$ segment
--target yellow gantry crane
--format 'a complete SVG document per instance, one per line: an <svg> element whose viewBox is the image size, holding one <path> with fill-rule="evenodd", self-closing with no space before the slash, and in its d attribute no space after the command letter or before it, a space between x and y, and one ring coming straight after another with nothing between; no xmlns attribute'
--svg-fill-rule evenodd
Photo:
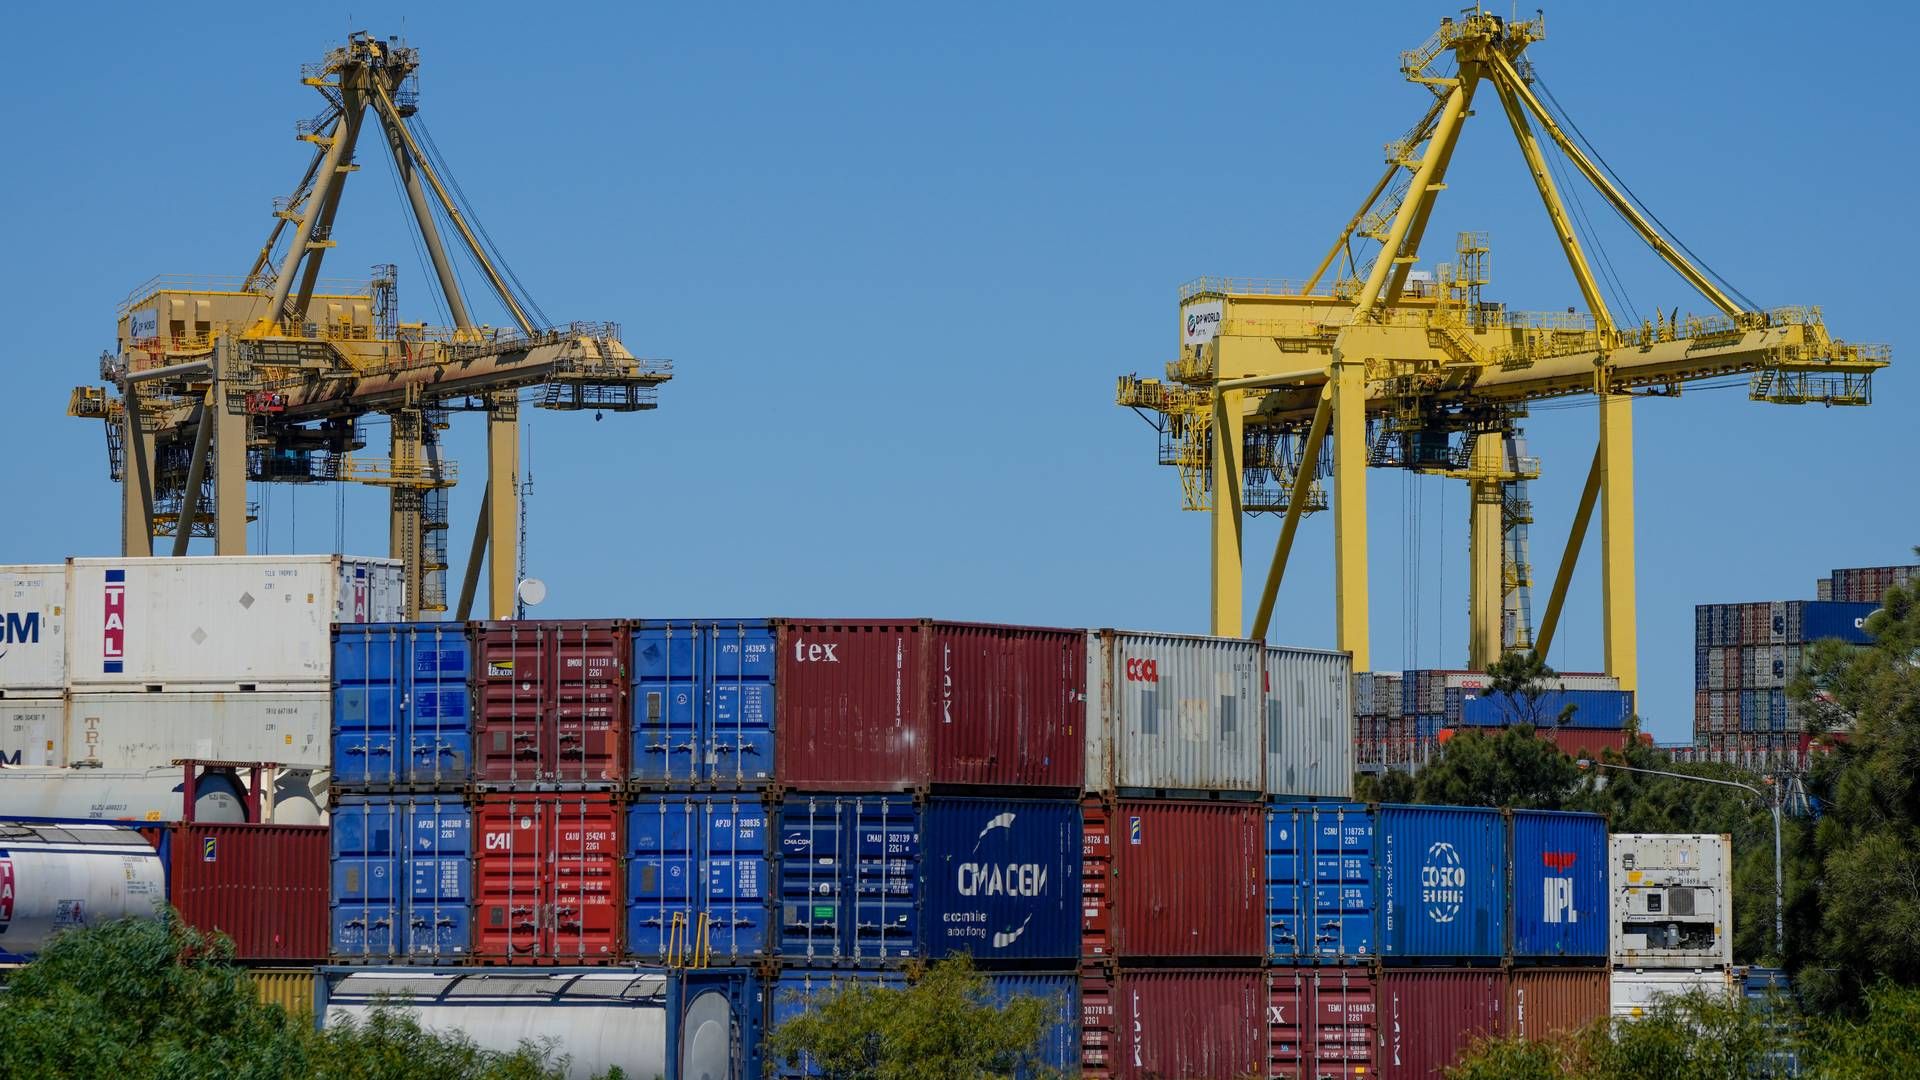
<svg viewBox="0 0 1920 1080"><path fill-rule="evenodd" d="M123 551L129 555L152 555L154 536L171 537L174 556L185 555L192 536L212 537L216 554L244 554L249 513L246 483L361 482L390 491L390 547L405 566L408 616L447 610L447 492L457 479L455 465L440 454L441 434L453 412L482 412L488 417L487 482L456 615L469 617L483 558L487 558L490 617L506 617L514 611L518 550L518 411L524 393L537 408L631 412L656 407L656 386L672 377L670 362L634 358L611 323L551 324L493 248L416 116L418 50L360 31L301 75L326 103L319 114L296 125L297 136L314 147L311 163L290 196L276 202L274 225L246 275L232 279L160 277L138 287L119 308L117 349L101 356L101 385L75 388L68 413L106 421L111 475L123 485ZM357 151L369 143L390 156L451 326L399 321L395 269L381 265L366 282L329 281L318 276ZM436 218L442 216L514 323L506 329L479 325L472 315ZM365 457L361 420L376 413L390 419L390 456Z"/></svg>
<svg viewBox="0 0 1920 1080"><path fill-rule="evenodd" d="M1148 415L1160 432L1160 461L1179 471L1185 507L1212 514L1212 632L1242 634L1242 515L1274 511L1285 515L1250 635L1264 639L1300 518L1329 504L1321 479L1330 477L1336 544L1337 642L1369 671L1366 469L1370 466L1403 468L1461 479L1471 488L1469 665L1479 670L1509 648L1549 649L1596 502L1601 516L1606 670L1630 690L1637 685L1632 406L1638 396L1677 396L1688 381L1744 376L1754 401L1863 406L1871 401L1871 375L1891 360L1887 346L1842 343L1829 336L1818 307L1759 309L1711 274L1641 207L1535 95L1536 76L1522 54L1544 35L1544 18L1509 20L1471 8L1400 59L1405 77L1432 93L1431 106L1407 135L1387 146L1387 168L1312 275L1301 282L1201 278L1180 289L1180 351L1161 379L1121 376L1117 402ZM1589 313L1519 313L1481 297L1488 280L1488 245L1483 234L1462 234L1452 263L1427 276L1413 271L1428 222L1475 95L1490 92L1501 105ZM1598 445L1537 635L1526 624L1526 482L1539 476L1538 462L1527 457L1516 426L1530 402L1579 395L1598 399ZM1637 326L1622 325L1609 306L1554 179L1553 148L1655 252L1718 310L1707 316L1660 315Z"/></svg>

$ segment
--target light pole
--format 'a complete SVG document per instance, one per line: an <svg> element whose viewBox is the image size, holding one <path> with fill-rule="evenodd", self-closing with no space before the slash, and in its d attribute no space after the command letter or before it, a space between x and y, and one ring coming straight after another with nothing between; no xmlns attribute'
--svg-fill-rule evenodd
<svg viewBox="0 0 1920 1080"><path fill-rule="evenodd" d="M1784 940L1784 894L1781 831L1781 807L1779 798L1769 798L1755 787L1739 782L1668 771L1647 769L1604 762L1584 758L1576 761L1581 769L1598 768L1666 777L1738 788L1746 791L1768 804L1773 816L1774 842L1775 910L1774 929L1775 952L1781 962L1785 963Z"/></svg>

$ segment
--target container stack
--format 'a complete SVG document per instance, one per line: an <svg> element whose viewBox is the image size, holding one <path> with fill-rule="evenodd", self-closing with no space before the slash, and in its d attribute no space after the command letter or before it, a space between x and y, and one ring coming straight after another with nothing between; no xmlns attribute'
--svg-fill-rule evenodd
<svg viewBox="0 0 1920 1080"><path fill-rule="evenodd" d="M1661 996L1696 991L1731 994L1734 987L1732 961L1732 838L1723 834L1614 834L1610 839L1610 916L1611 1014L1630 1019L1644 1014Z"/></svg>
<svg viewBox="0 0 1920 1080"><path fill-rule="evenodd" d="M1851 603L1868 602L1880 604L1889 588L1906 585L1920 578L1920 565L1834 569L1828 577L1817 581L1817 599Z"/></svg>
<svg viewBox="0 0 1920 1080"><path fill-rule="evenodd" d="M1410 771L1415 741L1411 723L1405 719L1402 709L1402 677L1394 672L1355 675L1354 701L1356 766L1363 771L1377 772L1390 768Z"/></svg>
<svg viewBox="0 0 1920 1080"><path fill-rule="evenodd" d="M1633 715L1634 697L1609 676L1597 673L1562 673L1549 681L1545 693L1534 702L1490 693L1485 673L1462 670L1423 669L1394 674L1359 675L1356 681L1355 750L1358 767L1368 771L1416 771L1430 761L1449 733L1463 729L1498 729L1525 723L1533 726L1537 735L1570 754L1625 748L1627 720Z"/></svg>
<svg viewBox="0 0 1920 1080"><path fill-rule="evenodd" d="M1864 628L1866 618L1880 606L1878 602L1792 600L1761 603L1699 605L1696 610L1694 746L1704 760L1725 762L1760 771L1797 771L1806 768L1807 717L1802 704L1788 698L1788 687L1801 670L1810 644L1829 637L1856 645L1871 641ZM1852 582L1837 570L1840 580Z"/></svg>

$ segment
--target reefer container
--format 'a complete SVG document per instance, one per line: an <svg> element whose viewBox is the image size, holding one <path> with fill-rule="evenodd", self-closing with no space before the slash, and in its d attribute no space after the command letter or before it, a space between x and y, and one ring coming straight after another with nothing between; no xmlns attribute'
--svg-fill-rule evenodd
<svg viewBox="0 0 1920 1080"><path fill-rule="evenodd" d="M687 1080L762 1080L759 1059L763 997L758 977L748 971L720 969L693 971L618 968L507 970L482 968L400 969L322 968L318 982L317 1021L322 1028L350 1017L363 1023L378 1005L405 1009L426 1031L464 1035L485 1051L513 1052L525 1041L550 1041L567 1060L566 1076L580 1080L620 1067L627 1076Z"/></svg>
<svg viewBox="0 0 1920 1080"><path fill-rule="evenodd" d="M1082 970L1082 1075L1091 1078L1179 1077L1185 1080L1226 1080L1263 1074L1267 1058L1265 973L1257 969L1116 969L1093 964Z"/></svg>
<svg viewBox="0 0 1920 1080"><path fill-rule="evenodd" d="M1730 969L1615 969L1611 972L1610 1013L1614 1018L1635 1019L1643 1017L1656 1006L1663 997L1680 996L1695 992L1715 996L1730 996L1734 993Z"/></svg>
<svg viewBox="0 0 1920 1080"><path fill-rule="evenodd" d="M1122 800L1111 805L1091 797L1084 803L1082 956L1089 958L1204 957L1259 957L1266 951L1265 906L1262 883L1263 807L1227 802L1181 802Z"/></svg>
<svg viewBox="0 0 1920 1080"><path fill-rule="evenodd" d="M35 823L0 821L0 962L19 962L39 952L59 932L122 918L158 918L166 899L164 862L147 840L131 828L96 823Z"/></svg>
<svg viewBox="0 0 1920 1080"><path fill-rule="evenodd" d="M1351 798L1354 772L1353 748L1354 722L1351 654L1290 648L1267 648L1263 672L1266 759L1265 790L1268 795L1313 798Z"/></svg>
<svg viewBox="0 0 1920 1080"><path fill-rule="evenodd" d="M1437 1080L1476 1039L1503 1035L1505 1028L1503 1012L1507 977L1505 971L1480 969L1388 968L1380 972L1378 995L1378 1025L1380 1044L1379 1076L1392 1080Z"/></svg>
<svg viewBox="0 0 1920 1080"><path fill-rule="evenodd" d="M1260 688L1264 646L1255 641L1101 630L1089 635L1088 726L1086 745L1086 787L1092 793L1227 791L1257 794L1264 791L1265 736Z"/></svg>
<svg viewBox="0 0 1920 1080"><path fill-rule="evenodd" d="M1086 653L1083 632L1057 629L917 621L875 622L819 622L784 620L778 624L776 776L789 789L832 791L905 790L924 786L1037 787L1077 791L1082 785L1086 730Z"/></svg>
<svg viewBox="0 0 1920 1080"><path fill-rule="evenodd" d="M1613 834L1610 839L1610 930L1612 963L1632 968L1725 968L1732 964L1732 857L1730 836L1723 834Z"/></svg>
<svg viewBox="0 0 1920 1080"><path fill-rule="evenodd" d="M69 700L66 741L69 764L94 764L107 769L135 769L165 766L178 759L260 762L326 768L329 760L330 700L322 686L303 691L116 693L74 693Z"/></svg>
<svg viewBox="0 0 1920 1080"><path fill-rule="evenodd" d="M556 784L601 786L625 783L627 775L629 664L632 640L625 624L615 621L510 621L479 624L474 632L475 700L475 778L488 787Z"/></svg>
<svg viewBox="0 0 1920 1080"><path fill-rule="evenodd" d="M151 822L178 821L188 817L208 823L236 823L250 820L246 782L228 770L206 770L199 776L192 808L186 806L183 769L178 767L132 770L21 767L0 769L0 815L45 819ZM288 823L311 823L319 820L318 799L325 796L312 773L287 769L276 776L271 795L273 818Z"/></svg>
<svg viewBox="0 0 1920 1080"><path fill-rule="evenodd" d="M1265 876L1269 956L1282 963L1359 963L1376 956L1375 929L1376 916L1374 859L1375 819L1370 809L1360 804L1304 803L1274 805L1267 810Z"/></svg>
<svg viewBox="0 0 1920 1080"><path fill-rule="evenodd" d="M770 954L769 929L772 914L769 875L772 835L767 804L759 794L638 795L626 809L627 953L639 959L680 964L699 958L723 966L751 961Z"/></svg>
<svg viewBox="0 0 1920 1080"><path fill-rule="evenodd" d="M167 868L169 899L184 923L206 932L218 932L232 939L237 960L279 962L325 959L328 946L328 827L311 825L213 824L196 822L142 828L162 855Z"/></svg>
<svg viewBox="0 0 1920 1080"><path fill-rule="evenodd" d="M331 955L340 960L382 963L458 963L471 954L473 893L472 814L458 794L350 795L337 796L331 819L332 857Z"/></svg>
<svg viewBox="0 0 1920 1080"><path fill-rule="evenodd" d="M0 698L57 696L66 687L66 568L64 564L26 565L0 565Z"/></svg>
<svg viewBox="0 0 1920 1080"><path fill-rule="evenodd" d="M332 726L333 781L344 788L368 785L458 785L472 777L470 685L472 650L463 623L379 623L335 626L333 639Z"/></svg>
<svg viewBox="0 0 1920 1080"><path fill-rule="evenodd" d="M710 784L738 788L766 786L772 779L774 768L776 643L772 625L766 620L664 620L642 622L633 640L631 775L644 785Z"/></svg>
<svg viewBox="0 0 1920 1080"><path fill-rule="evenodd" d="M1605 819L1595 814L1518 810L1511 812L1512 913L1510 954L1516 962L1603 962L1608 954L1608 833Z"/></svg>
<svg viewBox="0 0 1920 1080"><path fill-rule="evenodd" d="M398 560L319 556L198 556L190 558L73 558L68 565L68 679L72 690L165 689L302 689L323 687L329 679L331 624L392 620L402 617L404 585Z"/></svg>
<svg viewBox="0 0 1920 1080"><path fill-rule="evenodd" d="M1379 954L1388 961L1439 958L1498 960L1505 948L1506 874L1506 829L1500 811L1488 808L1430 806L1384 806L1379 810L1376 833L1377 900L1381 904Z"/></svg>
<svg viewBox="0 0 1920 1080"><path fill-rule="evenodd" d="M483 794L475 807L475 958L494 964L611 963L620 955L623 924L619 864L622 851L623 815L609 793L512 793Z"/></svg>
<svg viewBox="0 0 1920 1080"><path fill-rule="evenodd" d="M1506 1034L1511 1037L1540 1041L1576 1032L1607 1016L1611 973L1606 967L1581 968L1518 967L1510 970L1507 984L1505 1008Z"/></svg>
<svg viewBox="0 0 1920 1080"><path fill-rule="evenodd" d="M66 732L66 702L62 696L41 699L15 698L0 699L0 766L59 766L67 764L65 744Z"/></svg>
<svg viewBox="0 0 1920 1080"><path fill-rule="evenodd" d="M1377 1072L1376 976L1370 967L1275 967L1267 970L1268 998L1266 1015L1267 1063L1266 1077L1289 1080L1364 1080Z"/></svg>
<svg viewBox="0 0 1920 1080"><path fill-rule="evenodd" d="M1519 723L1576 728L1616 729L1624 727L1633 712L1633 693L1625 690L1546 690L1530 702L1524 696L1485 692L1464 697L1459 720L1466 726L1506 726Z"/></svg>

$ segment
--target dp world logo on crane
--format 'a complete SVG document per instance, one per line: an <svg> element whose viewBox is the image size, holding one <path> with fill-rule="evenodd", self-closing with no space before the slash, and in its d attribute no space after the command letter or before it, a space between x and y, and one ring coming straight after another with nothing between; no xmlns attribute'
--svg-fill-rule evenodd
<svg viewBox="0 0 1920 1080"><path fill-rule="evenodd" d="M1437 923L1450 923L1459 916L1465 899L1466 881L1463 863L1459 851L1450 843L1438 840L1429 847L1421 872L1421 900L1430 919Z"/></svg>

